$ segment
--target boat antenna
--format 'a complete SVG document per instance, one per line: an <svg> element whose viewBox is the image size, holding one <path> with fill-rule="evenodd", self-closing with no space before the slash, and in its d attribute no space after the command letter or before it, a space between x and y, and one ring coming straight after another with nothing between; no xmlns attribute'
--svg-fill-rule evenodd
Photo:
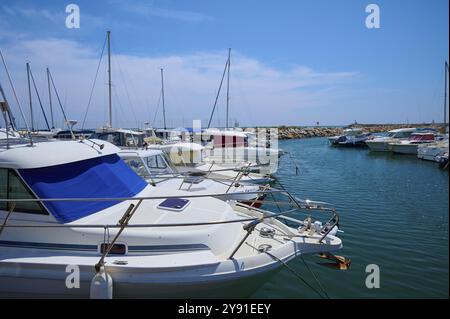
<svg viewBox="0 0 450 319"><path fill-rule="evenodd" d="M107 36L108 56L108 82L109 102L109 125L112 129L112 98L111 85L112 87L111 80L111 52L110 37L111 31L108 30L107 32Z"/></svg>
<svg viewBox="0 0 450 319"><path fill-rule="evenodd" d="M227 90L226 109L226 127L228 130L229 126L229 93L230 75L231 56L231 48L229 48L228 55L228 62L227 81Z"/></svg>
<svg viewBox="0 0 450 319"><path fill-rule="evenodd" d="M51 83L58 101L60 107L66 124L71 134L73 140L74 138L75 140L75 136L73 132L72 127L69 122L64 110L64 108L62 104L57 90L52 76L50 71L48 68L48 72Z"/></svg>
<svg viewBox="0 0 450 319"><path fill-rule="evenodd" d="M226 72L228 68L229 62L229 60L227 59L220 83L217 93L212 111L210 117L207 128L211 128L210 127L212 120L217 104L220 93L223 83Z"/></svg>
<svg viewBox="0 0 450 319"><path fill-rule="evenodd" d="M161 94L162 98L163 116L163 121L165 131L167 129L166 124L165 106L165 100L164 87L164 83L163 68L160 69L161 73Z"/></svg>
<svg viewBox="0 0 450 319"><path fill-rule="evenodd" d="M33 141L29 126L25 116L19 100L11 77L3 54L1 50L0 49L0 54L4 68L6 73L12 90L17 104L21 115L22 119L24 122L30 141L30 145L33 146Z"/></svg>
<svg viewBox="0 0 450 319"><path fill-rule="evenodd" d="M49 102L50 109L51 121L51 129L54 129L54 118L53 114L52 99L51 89L50 80L50 74L48 66L46 69L47 77L48 86Z"/></svg>
<svg viewBox="0 0 450 319"><path fill-rule="evenodd" d="M32 102L31 86L30 77L30 69L29 62L26 63L27 73L28 86L29 100L30 113L31 125L31 129L34 133L35 130L34 125L34 120Z"/></svg>
<svg viewBox="0 0 450 319"><path fill-rule="evenodd" d="M50 132L50 127L46 114L44 110L40 96L38 91L37 88L33 74L31 70L31 68L29 65L29 72L33 85L36 95L38 99L39 104L44 117L45 122L48 129Z"/></svg>

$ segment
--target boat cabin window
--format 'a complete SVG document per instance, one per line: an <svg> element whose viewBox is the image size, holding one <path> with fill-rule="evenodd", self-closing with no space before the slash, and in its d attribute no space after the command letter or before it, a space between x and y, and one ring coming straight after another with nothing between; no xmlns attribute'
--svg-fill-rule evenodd
<svg viewBox="0 0 450 319"><path fill-rule="evenodd" d="M141 137L136 135L126 135L125 138L125 146L130 147L137 147L142 146Z"/></svg>
<svg viewBox="0 0 450 319"><path fill-rule="evenodd" d="M150 177L150 175L147 169L142 161L139 157L135 157L137 158L128 158L124 159L125 163L137 174L142 177Z"/></svg>
<svg viewBox="0 0 450 319"><path fill-rule="evenodd" d="M171 169L167 164L163 157L160 155L153 155L155 156L150 156L145 159L147 165L150 170L159 173L172 173Z"/></svg>
<svg viewBox="0 0 450 319"><path fill-rule="evenodd" d="M397 138L409 138L411 136L412 132L397 132L394 137Z"/></svg>
<svg viewBox="0 0 450 319"><path fill-rule="evenodd" d="M0 168L0 199L34 199L36 198L29 189L23 182L14 170L2 168ZM16 202L14 212L41 214L48 215L48 213L40 203L36 202ZM11 209L12 202L0 202L0 210L7 210Z"/></svg>
<svg viewBox="0 0 450 319"><path fill-rule="evenodd" d="M111 133L97 133L92 136L92 138L103 140L113 144L117 146L120 146L120 136L118 133L114 132L109 132Z"/></svg>

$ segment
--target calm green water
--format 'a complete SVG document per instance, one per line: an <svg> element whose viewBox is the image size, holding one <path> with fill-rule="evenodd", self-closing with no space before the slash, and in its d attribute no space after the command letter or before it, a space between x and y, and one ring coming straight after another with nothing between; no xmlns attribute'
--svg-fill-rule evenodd
<svg viewBox="0 0 450 319"><path fill-rule="evenodd" d="M298 197L330 202L337 207L341 218L341 229L346 232L340 235L345 247L337 254L352 258L351 270L341 271L316 265L323 260L309 255L305 260L320 279L331 298L448 298L449 284L449 239L448 234L449 194L449 176L447 171L440 170L435 163L420 161L413 156L372 153L365 149L348 149L329 147L325 138L280 141L280 147L292 154L300 168L298 177L287 156L282 158L277 175L287 189ZM288 270L282 270L251 297L258 298L317 298L316 294L299 281ZM380 268L380 289L368 289L365 285L366 274L365 269L368 264L377 264ZM302 274L310 283L314 282L301 260L295 260L289 264Z"/></svg>

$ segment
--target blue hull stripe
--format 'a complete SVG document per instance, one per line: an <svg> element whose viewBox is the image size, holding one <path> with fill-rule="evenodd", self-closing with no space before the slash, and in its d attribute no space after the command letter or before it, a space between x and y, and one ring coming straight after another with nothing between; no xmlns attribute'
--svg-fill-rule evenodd
<svg viewBox="0 0 450 319"><path fill-rule="evenodd" d="M68 250L87 251L91 251L98 252L98 246L94 245L65 244L55 243L42 243L30 242L8 241L0 241L0 246L14 247L25 248L44 249L55 250ZM155 252L172 251L176 251L209 250L208 246L201 244L186 244L182 245L164 245L142 246L128 246L128 252Z"/></svg>

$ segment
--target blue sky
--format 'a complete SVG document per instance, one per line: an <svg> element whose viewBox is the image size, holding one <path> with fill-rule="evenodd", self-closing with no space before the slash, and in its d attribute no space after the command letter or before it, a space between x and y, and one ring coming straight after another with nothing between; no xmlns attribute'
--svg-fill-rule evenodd
<svg viewBox="0 0 450 319"><path fill-rule="evenodd" d="M188 125L192 119L200 119L205 122L209 116L225 62L228 47L232 47L230 115L242 125L313 125L318 121L323 125L344 125L355 121L367 123L443 121L444 62L448 57L448 0L330 1L267 0L225 1L198 0L184 1L18 1L0 0L0 47L6 57L23 105L27 104L25 62L30 60L46 105L45 66L51 67L69 117L82 121L88 100L106 30L112 31L115 126L142 126L145 121L161 126L161 111L158 105L160 90L159 67L165 68L167 117L170 126ZM106 122L106 64L102 63L85 126L94 127ZM65 6L70 3L78 3L81 13L81 29L65 28ZM366 6L370 3L378 3L381 13L381 29L366 29ZM218 113L213 122L215 126L224 125L225 95L221 95L218 106ZM8 85L3 69L0 69L0 81L7 90ZM7 91L11 106L16 107L11 92ZM36 110L36 118L42 126L43 120Z"/></svg>

